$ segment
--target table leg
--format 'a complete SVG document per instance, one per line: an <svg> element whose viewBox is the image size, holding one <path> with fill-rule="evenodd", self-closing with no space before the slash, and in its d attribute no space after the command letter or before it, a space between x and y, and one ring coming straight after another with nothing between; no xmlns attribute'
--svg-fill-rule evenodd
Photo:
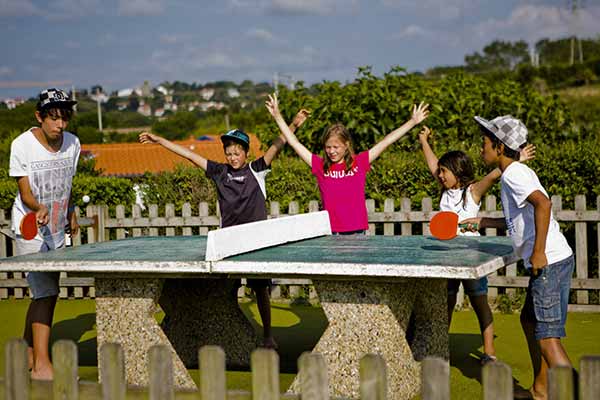
<svg viewBox="0 0 600 400"><path fill-rule="evenodd" d="M166 279L159 303L165 314L161 327L186 366L190 368L198 368L198 348L205 345L217 345L223 348L226 354L227 367L246 368L250 366L250 354L261 343L252 325L240 309L237 300L237 280L229 279Z"/></svg>
<svg viewBox="0 0 600 400"><path fill-rule="evenodd" d="M390 399L403 399L410 398L418 393L420 388L420 360L426 356L449 357L448 344L446 301L447 296L446 279L424 279L389 283L350 281L332 281L312 280L329 323L313 352L324 355L328 368L330 395L337 397L359 397L359 361L366 353L382 354L388 367L388 395ZM414 330L411 343L406 339L411 313L413 314ZM299 393L299 382L297 378L289 390Z"/></svg>
<svg viewBox="0 0 600 400"><path fill-rule="evenodd" d="M98 357L100 357L100 348L105 343L117 343L122 346L125 358L126 381L130 384L144 386L149 386L147 353L150 347L157 344L166 345L171 349L173 362L175 386L186 388L196 388L196 387L185 366L171 345L168 338L158 324L154 316L157 310L156 304L162 291L163 279L147 279L105 278L97 277L95 281L96 295L96 313ZM100 379L102 371L99 371Z"/></svg>

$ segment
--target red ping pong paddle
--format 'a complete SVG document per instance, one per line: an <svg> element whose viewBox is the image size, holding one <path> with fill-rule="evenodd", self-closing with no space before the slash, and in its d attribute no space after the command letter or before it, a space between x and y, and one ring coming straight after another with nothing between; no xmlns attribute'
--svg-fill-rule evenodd
<svg viewBox="0 0 600 400"><path fill-rule="evenodd" d="M450 211L440 211L430 220L430 230L432 235L439 240L449 240L454 238L457 234L457 227L466 228L468 224L458 224L458 214ZM477 224L471 224L474 229L477 229Z"/></svg>
<svg viewBox="0 0 600 400"><path fill-rule="evenodd" d="M37 220L35 212L28 212L22 219L20 223L20 228L21 236L26 240L32 240L37 235L38 231Z"/></svg>

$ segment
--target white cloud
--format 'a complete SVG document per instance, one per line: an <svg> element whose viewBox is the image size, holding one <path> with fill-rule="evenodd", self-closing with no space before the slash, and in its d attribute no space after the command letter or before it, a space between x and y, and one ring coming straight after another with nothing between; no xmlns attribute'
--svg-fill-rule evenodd
<svg viewBox="0 0 600 400"><path fill-rule="evenodd" d="M71 40L67 40L65 43L65 47L69 49L78 49L81 47L81 43L77 41Z"/></svg>
<svg viewBox="0 0 600 400"><path fill-rule="evenodd" d="M171 45L182 44L188 43L193 38L189 35L173 34L166 33L159 36L159 42L163 44Z"/></svg>
<svg viewBox="0 0 600 400"><path fill-rule="evenodd" d="M229 0L229 7L233 9L251 13L298 16L301 15L331 15L352 12L358 4L358 0Z"/></svg>
<svg viewBox="0 0 600 400"><path fill-rule="evenodd" d="M14 71L13 69L7 66L0 66L0 76L4 77L12 75Z"/></svg>
<svg viewBox="0 0 600 400"><path fill-rule="evenodd" d="M0 0L0 17L12 17L33 16L41 14L41 11L29 0Z"/></svg>
<svg viewBox="0 0 600 400"><path fill-rule="evenodd" d="M525 39L533 43L542 38L549 38L553 39L568 36L574 33L585 37L596 36L600 31L600 6L589 7L582 9L575 19L570 11L562 7L547 5L536 5L528 4L517 6L506 19L489 19L479 24L475 29L476 34L483 38L500 37L507 39Z"/></svg>
<svg viewBox="0 0 600 400"><path fill-rule="evenodd" d="M390 36L391 40L423 39L431 43L431 42L455 47L459 45L461 41L459 36L455 33L446 31L441 31L412 24L403 28L398 32Z"/></svg>
<svg viewBox="0 0 600 400"><path fill-rule="evenodd" d="M160 15L165 12L165 7L164 0L119 0L118 11L119 16L147 16Z"/></svg>
<svg viewBox="0 0 600 400"><path fill-rule="evenodd" d="M387 7L404 10L408 9L412 12L425 16L438 18L442 20L455 20L467 14L480 7L481 0L383 0L383 5Z"/></svg>
<svg viewBox="0 0 600 400"><path fill-rule="evenodd" d="M248 30L245 34L246 37L270 44L283 44L288 42L283 39L269 31L265 29L259 28L253 28Z"/></svg>

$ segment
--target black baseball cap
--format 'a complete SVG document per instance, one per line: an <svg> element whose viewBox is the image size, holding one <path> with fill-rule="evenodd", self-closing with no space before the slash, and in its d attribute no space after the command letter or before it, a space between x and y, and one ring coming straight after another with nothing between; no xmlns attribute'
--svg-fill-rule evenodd
<svg viewBox="0 0 600 400"><path fill-rule="evenodd" d="M226 139L227 140L232 140L241 144L246 147L249 147L250 141L249 137L246 133L241 130L237 129L234 129L221 136L221 141L225 144Z"/></svg>
<svg viewBox="0 0 600 400"><path fill-rule="evenodd" d="M39 97L37 105L37 109L40 110L53 107L71 109L78 102L71 99L69 95L63 90L54 88L50 88L42 91L39 95Z"/></svg>

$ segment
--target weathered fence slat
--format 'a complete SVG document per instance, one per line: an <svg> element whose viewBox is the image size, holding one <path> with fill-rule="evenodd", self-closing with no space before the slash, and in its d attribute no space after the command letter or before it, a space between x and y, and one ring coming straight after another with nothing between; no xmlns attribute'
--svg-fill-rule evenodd
<svg viewBox="0 0 600 400"><path fill-rule="evenodd" d="M201 202L199 205L199 216L202 217L207 217L209 214L209 206L207 202ZM202 235L206 236L208 233L208 227L201 227L200 230L200 235Z"/></svg>
<svg viewBox="0 0 600 400"><path fill-rule="evenodd" d="M206 400L226 400L227 394L226 390L225 357L224 351L219 346L204 346L199 351L199 366L201 399Z"/></svg>
<svg viewBox="0 0 600 400"><path fill-rule="evenodd" d="M132 217L134 221L137 219L141 218L142 214L142 212L141 208L138 204L134 204L132 207ZM142 230L139 228L133 228L132 231L132 236L134 237L138 237L142 235Z"/></svg>
<svg viewBox="0 0 600 400"><path fill-rule="evenodd" d="M587 225L585 222L575 222L575 232L576 242L575 246L576 260L576 274L577 278L584 279L588 277ZM586 197L583 195L577 195L575 198L575 211L586 211ZM587 290L579 290L577 293L577 304L589 304L589 295Z"/></svg>
<svg viewBox="0 0 600 400"><path fill-rule="evenodd" d="M158 218L158 205L154 204L150 204L152 205L149 205L149 216L151 219L154 218ZM158 236L158 228L154 227L150 227L149 230L149 235L152 236Z"/></svg>
<svg viewBox="0 0 600 400"><path fill-rule="evenodd" d="M279 355L273 350L260 348L253 351L251 355L252 385L252 398L255 400L279 400L280 396L279 379Z"/></svg>
<svg viewBox="0 0 600 400"><path fill-rule="evenodd" d="M367 199L366 202L367 211L370 215L371 214L375 212L375 201L372 199ZM369 223L368 226L368 231L370 235L375 235L376 231L376 225L373 223Z"/></svg>
<svg viewBox="0 0 600 400"><path fill-rule="evenodd" d="M126 392L126 386L124 362L124 356L123 351L120 345L112 343L105 343L100 350L100 366L99 373L101 373L101 378L102 396L103 400L125 400Z"/></svg>
<svg viewBox="0 0 600 400"><path fill-rule="evenodd" d="M171 219L171 218L175 217L175 208L173 204L170 203L165 205L165 216L167 220ZM166 236L175 236L175 228L170 227L166 227Z"/></svg>
<svg viewBox="0 0 600 400"><path fill-rule="evenodd" d="M361 359L359 368L360 372L360 400L387 400L387 389L388 385L387 380L387 371L385 361L381 355L373 354L367 354Z"/></svg>
<svg viewBox="0 0 600 400"><path fill-rule="evenodd" d="M485 197L485 210L489 212L492 211L496 211L497 205L496 201L496 197L489 195ZM488 297L494 298L498 296L498 289L491 286L488 290ZM493 228L486 228L485 232L486 236L497 236L497 229ZM496 270L491 274L487 277L494 277L498 276L498 272Z"/></svg>
<svg viewBox="0 0 600 400"><path fill-rule="evenodd" d="M574 400L574 393L573 370L569 367L554 367L548 371L548 400Z"/></svg>
<svg viewBox="0 0 600 400"><path fill-rule="evenodd" d="M4 398L7 400L29 400L30 394L30 376L28 370L27 345L25 341L21 339L11 339L5 343L4 362Z"/></svg>
<svg viewBox="0 0 600 400"><path fill-rule="evenodd" d="M125 207L122 205L117 205L116 210L116 218L121 220L125 218ZM126 237L125 233L125 229L121 228L117 228L119 229L116 229L116 238L119 239L123 239Z"/></svg>
<svg viewBox="0 0 600 400"><path fill-rule="evenodd" d="M78 361L77 348L74 342L69 340L58 340L52 347L52 355L54 375L53 386L53 399L58 400L76 400L79 398L78 375Z"/></svg>
<svg viewBox="0 0 600 400"><path fill-rule="evenodd" d="M408 198L402 198L400 203L401 207L401 211L404 213L407 213L411 211L411 200ZM409 236L412 235L412 224L410 223L402 223L401 226L401 235L405 236Z"/></svg>
<svg viewBox="0 0 600 400"><path fill-rule="evenodd" d="M328 380L327 369L324 357L319 354L315 354L308 352L304 352L298 360L298 369L300 381L300 390L302 394L302 400L329 400Z"/></svg>
<svg viewBox="0 0 600 400"><path fill-rule="evenodd" d="M150 348L148 356L149 388L149 400L174 400L175 397L174 392L173 375L172 358L170 351L165 345L155 345Z"/></svg>
<svg viewBox="0 0 600 400"><path fill-rule="evenodd" d="M191 204L186 202L182 206L182 216L184 220L187 218L192 216L192 211ZM182 235L185 236L191 236L192 234L192 228L188 226L184 226L182 229Z"/></svg>
<svg viewBox="0 0 600 400"><path fill-rule="evenodd" d="M498 362L485 364L482 370L483 400L513 400L513 381L511 368L506 363Z"/></svg>
<svg viewBox="0 0 600 400"><path fill-rule="evenodd" d="M450 371L449 362L440 358L429 357L422 360L421 371L421 396L423 400L450 400Z"/></svg>
<svg viewBox="0 0 600 400"><path fill-rule="evenodd" d="M580 362L579 381L579 395L580 400L594 400L600 398L600 356L586 356L581 358Z"/></svg>
<svg viewBox="0 0 600 400"><path fill-rule="evenodd" d="M387 198L386 198L384 202L384 213L393 213L395 208L394 201L393 199ZM384 232L383 234L387 236L390 236L394 235L394 223L392 222L387 222L383 224L384 228ZM387 220L387 214L383 217Z"/></svg>

